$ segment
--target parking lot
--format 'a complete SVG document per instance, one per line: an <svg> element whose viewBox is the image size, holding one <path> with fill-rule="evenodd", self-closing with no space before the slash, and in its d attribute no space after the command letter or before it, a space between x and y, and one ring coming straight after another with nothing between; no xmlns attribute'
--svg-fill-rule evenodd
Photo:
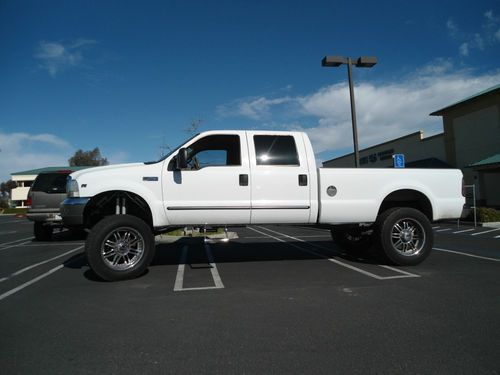
<svg viewBox="0 0 500 375"><path fill-rule="evenodd" d="M498 374L500 370L500 229L440 224L433 225L435 236L434 251L424 263L415 267L392 267L372 252L362 258L345 255L333 244L328 230L295 226L262 226L230 228L239 237L226 243L208 243L200 239L185 239L157 245L155 258L146 275L133 280L111 283L101 282L88 267L83 252L85 237L67 232L56 233L52 242L35 242L32 237L33 224L24 219L9 216L0 218L0 366L2 374L131 373L241 373L256 374L279 373L375 373Z"/></svg>

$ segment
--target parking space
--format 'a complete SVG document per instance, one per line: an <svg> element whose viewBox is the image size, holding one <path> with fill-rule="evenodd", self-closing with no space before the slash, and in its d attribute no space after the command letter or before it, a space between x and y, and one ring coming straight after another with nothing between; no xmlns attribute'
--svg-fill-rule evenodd
<svg viewBox="0 0 500 375"><path fill-rule="evenodd" d="M463 236L473 236L471 237L480 236L486 238L492 238L500 240L500 227L489 227L465 225L460 226L459 224L448 224L433 225L433 230L437 233L443 233L456 235Z"/></svg>
<svg viewBox="0 0 500 375"><path fill-rule="evenodd" d="M157 244L156 255L147 273L138 279L115 283L101 282L87 266L83 251L85 237L64 231L56 234L52 242L35 242L32 237L32 224L23 219L0 217L0 318L2 333L0 340L0 367L3 373L197 373L202 372L225 373L495 373L500 367L496 350L500 343L499 299L500 231L485 232L491 228L458 227L447 224L434 224L435 250L425 262L416 267L392 267L374 251L355 256L342 252L332 241L328 230L296 226L261 226L229 228L239 237L226 243L210 243L197 238Z"/></svg>

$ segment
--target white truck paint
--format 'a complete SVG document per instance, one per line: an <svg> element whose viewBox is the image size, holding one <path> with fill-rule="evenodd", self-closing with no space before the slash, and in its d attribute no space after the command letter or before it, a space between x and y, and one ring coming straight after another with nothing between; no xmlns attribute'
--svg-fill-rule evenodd
<svg viewBox="0 0 500 375"><path fill-rule="evenodd" d="M337 225L343 224L374 223L379 219L392 221L391 215L382 216L383 212L395 207L411 207L424 213L429 220L460 218L465 200L462 194L462 174L460 170L444 169L344 169L316 168L314 152L308 136L301 132L255 131L225 131L206 131L194 137L162 160L154 163L140 163L109 166L79 171L72 174L68 189L69 198L63 203L61 210L64 222L69 226L80 225L99 226L99 220L115 214L137 215L153 229L185 225L222 225L283 223ZM418 236L405 229L403 241L418 242ZM420 219L414 219L414 233L425 232L426 226L417 225ZM328 187L337 192L333 195L328 194ZM186 164L181 160L186 156Z"/></svg>

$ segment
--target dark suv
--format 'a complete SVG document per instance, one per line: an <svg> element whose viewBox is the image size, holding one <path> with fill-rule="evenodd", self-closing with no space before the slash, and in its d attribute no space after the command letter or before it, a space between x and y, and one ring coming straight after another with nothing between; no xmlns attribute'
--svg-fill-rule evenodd
<svg viewBox="0 0 500 375"><path fill-rule="evenodd" d="M43 241L50 240L53 232L54 228L62 228L62 222L60 214L60 204L66 197L66 185L67 177L73 172L83 168L79 167L75 168L69 167L68 169L64 169L53 171L40 173L36 178L28 194L28 204L30 207L27 212L27 218L34 222L34 235L36 240Z"/></svg>

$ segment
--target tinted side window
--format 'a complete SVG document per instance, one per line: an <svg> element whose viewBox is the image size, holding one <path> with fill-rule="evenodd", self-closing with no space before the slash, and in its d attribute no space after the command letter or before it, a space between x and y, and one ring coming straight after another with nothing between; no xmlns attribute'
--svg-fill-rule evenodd
<svg viewBox="0 0 500 375"><path fill-rule="evenodd" d="M236 166L241 165L240 137L237 135L210 135L200 139L188 147L187 148L187 156L188 168L194 170L210 166Z"/></svg>
<svg viewBox="0 0 500 375"><path fill-rule="evenodd" d="M298 154L293 136L256 135L254 137L255 150L257 159L257 165L290 165L299 166L299 161Z"/></svg>
<svg viewBox="0 0 500 375"><path fill-rule="evenodd" d="M44 173L39 175L38 175L33 184L30 191L41 191L47 193L66 193L66 182L68 174L64 173Z"/></svg>

